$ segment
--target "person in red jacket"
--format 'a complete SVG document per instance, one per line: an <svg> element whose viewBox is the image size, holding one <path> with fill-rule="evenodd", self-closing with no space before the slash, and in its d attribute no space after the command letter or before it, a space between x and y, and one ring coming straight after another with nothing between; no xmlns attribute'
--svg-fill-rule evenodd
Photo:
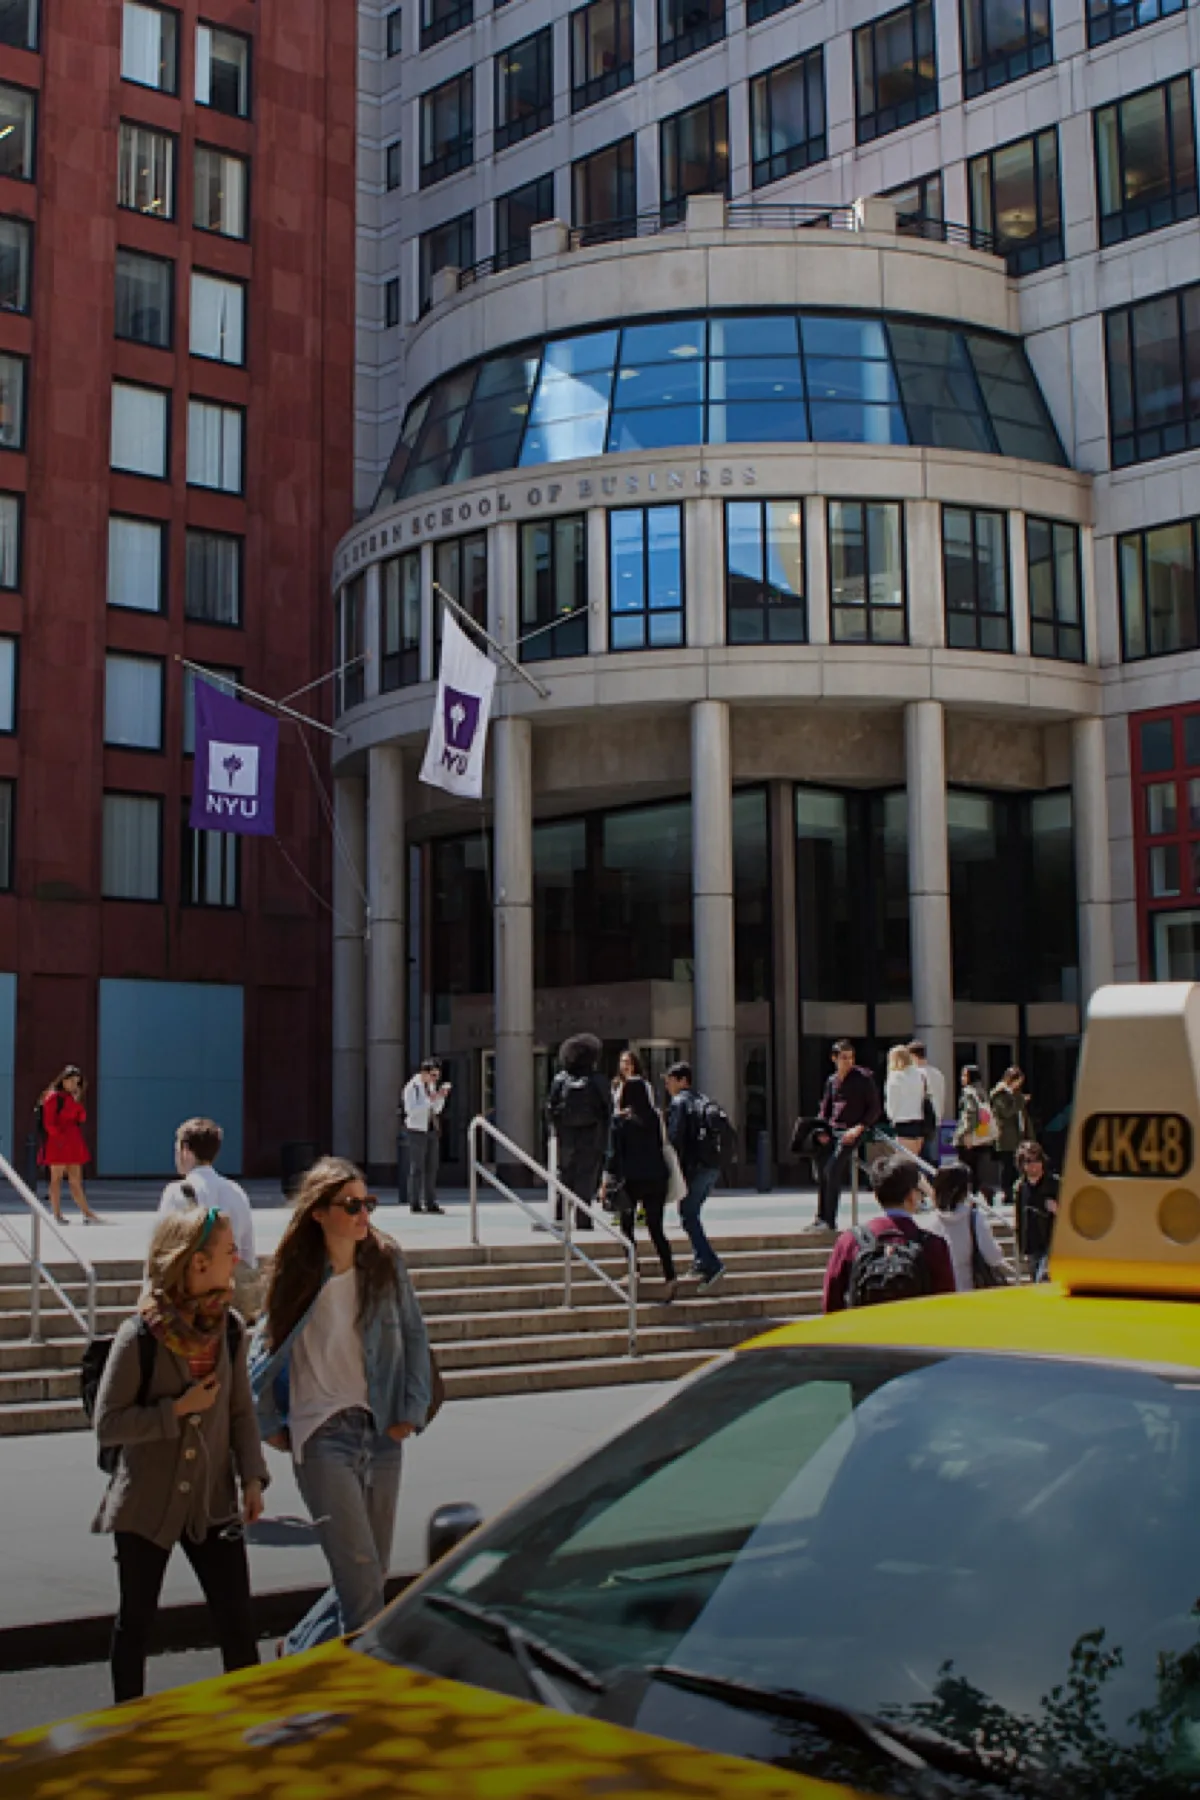
<svg viewBox="0 0 1200 1800"><path fill-rule="evenodd" d="M61 1195L62 1177L66 1173L71 1194L79 1207L85 1223L100 1223L98 1215L90 1208L83 1189L82 1169L91 1157L81 1129L88 1116L83 1103L84 1083L81 1071L75 1065L68 1065L45 1091L39 1102L44 1139L38 1153L38 1163L49 1170L49 1201L55 1219L62 1224Z"/></svg>
<svg viewBox="0 0 1200 1800"><path fill-rule="evenodd" d="M957 1292L950 1252L945 1240L921 1229L913 1216L921 1206L921 1174L915 1162L898 1156L881 1159L871 1170L872 1185L883 1214L868 1222L866 1231L880 1238L904 1239L919 1246L928 1278L928 1291L936 1294ZM856 1232L848 1230L838 1239L826 1270L822 1310L828 1313L846 1310L854 1265L861 1250Z"/></svg>

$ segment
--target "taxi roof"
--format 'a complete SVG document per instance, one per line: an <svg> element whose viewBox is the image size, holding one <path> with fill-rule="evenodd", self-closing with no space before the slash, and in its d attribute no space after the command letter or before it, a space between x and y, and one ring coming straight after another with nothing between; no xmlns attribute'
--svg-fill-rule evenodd
<svg viewBox="0 0 1200 1800"><path fill-rule="evenodd" d="M891 1305L867 1307L797 1321L741 1344L738 1352L783 1346L814 1347L845 1345L968 1350L1169 1366L1200 1370L1200 1305L1187 1300L1075 1295L1052 1283L909 1300Z"/></svg>

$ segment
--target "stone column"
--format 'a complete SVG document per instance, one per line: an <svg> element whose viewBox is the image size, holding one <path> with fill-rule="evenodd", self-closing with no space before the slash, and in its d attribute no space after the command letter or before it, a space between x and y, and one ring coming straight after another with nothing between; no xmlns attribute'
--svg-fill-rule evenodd
<svg viewBox="0 0 1200 1800"><path fill-rule="evenodd" d="M773 986L773 1074L776 1158L781 1165L790 1161L790 1137L795 1118L800 1112L800 1008L798 971L796 813L793 784L789 781L775 781L769 785L769 840L771 848L771 898L774 981Z"/></svg>
<svg viewBox="0 0 1200 1800"><path fill-rule="evenodd" d="M397 1104L404 1076L406 1003L405 856L404 778L403 752L393 744L371 748L368 755L367 879L370 908L370 928L367 943L367 1060L366 1064L368 1169L373 1180L389 1179L395 1171Z"/></svg>
<svg viewBox="0 0 1200 1800"><path fill-rule="evenodd" d="M334 912L332 1058L332 1146L335 1153L361 1161L365 1150L364 1054L365 1050L365 976L364 953L365 909L360 889L366 861L366 798L363 778L346 776L334 780L334 804L339 844L334 850L332 891Z"/></svg>
<svg viewBox="0 0 1200 1800"><path fill-rule="evenodd" d="M693 704L691 712L693 855L693 956L694 968L693 1059L696 1084L735 1117L739 1109L736 1056L731 740L729 703L704 699Z"/></svg>
<svg viewBox="0 0 1200 1800"><path fill-rule="evenodd" d="M538 1145L535 1126L532 787L532 726L528 719L504 718L493 723L495 862L495 1065L497 1126L522 1148L536 1156Z"/></svg>
<svg viewBox="0 0 1200 1800"><path fill-rule="evenodd" d="M909 850L910 923L914 1035L926 1043L930 1062L947 1076L947 1105L953 1101L953 981L943 707L939 701L917 701L905 707L906 772Z"/></svg>
<svg viewBox="0 0 1200 1800"><path fill-rule="evenodd" d="M716 647L725 643L724 555L721 534L721 502L706 496L689 502L684 508L684 536L686 615L685 641L691 647Z"/></svg>
<svg viewBox="0 0 1200 1800"><path fill-rule="evenodd" d="M609 630L608 572L609 565L607 535L608 514L606 509L591 507L586 515L587 596L589 604L588 635L588 649L590 655L602 655L608 652Z"/></svg>
<svg viewBox="0 0 1200 1800"><path fill-rule="evenodd" d="M1115 969L1111 884L1110 843L1103 720L1097 718L1079 718L1071 723L1072 793L1079 932L1081 1018L1095 988L1113 982Z"/></svg>

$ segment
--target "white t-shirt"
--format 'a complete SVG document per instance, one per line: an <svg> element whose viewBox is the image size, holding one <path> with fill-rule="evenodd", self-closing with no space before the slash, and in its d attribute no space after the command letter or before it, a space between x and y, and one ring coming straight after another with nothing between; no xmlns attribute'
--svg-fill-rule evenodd
<svg viewBox="0 0 1200 1800"><path fill-rule="evenodd" d="M240 1264L251 1270L257 1270L257 1263L252 1210L244 1190L236 1183L219 1174L211 1165L198 1165L189 1175L168 1185L163 1194L158 1209L159 1214L188 1211L193 1204L205 1209L216 1207L231 1220ZM182 1191L185 1181L193 1191L195 1199L191 1202Z"/></svg>
<svg viewBox="0 0 1200 1800"><path fill-rule="evenodd" d="M918 1065L927 1085L929 1094L935 1108L939 1122L945 1118L946 1084L944 1073L927 1062L922 1065Z"/></svg>
<svg viewBox="0 0 1200 1800"><path fill-rule="evenodd" d="M891 1124L910 1123L921 1120L926 1089L922 1071L915 1064L888 1073L885 1086L885 1109Z"/></svg>
<svg viewBox="0 0 1200 1800"><path fill-rule="evenodd" d="M335 1413L356 1407L370 1410L362 1337L357 1318L358 1300L356 1272L353 1268L326 1281L291 1352L289 1422L293 1458L301 1463L304 1443Z"/></svg>

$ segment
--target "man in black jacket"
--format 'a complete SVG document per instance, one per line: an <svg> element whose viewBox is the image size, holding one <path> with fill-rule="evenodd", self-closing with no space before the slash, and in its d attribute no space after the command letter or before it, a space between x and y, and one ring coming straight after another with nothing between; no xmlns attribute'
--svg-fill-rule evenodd
<svg viewBox="0 0 1200 1800"><path fill-rule="evenodd" d="M841 1038L832 1045L833 1073L827 1081L818 1115L833 1131L834 1141L820 1170L818 1213L808 1230L836 1231L841 1194L860 1140L882 1115L882 1107L876 1083L869 1071L856 1063L854 1043Z"/></svg>
<svg viewBox="0 0 1200 1800"><path fill-rule="evenodd" d="M606 1148L611 1109L609 1091L596 1069L603 1045L592 1034L580 1034L564 1041L559 1050L560 1069L553 1079L546 1105L547 1124L558 1140L559 1175L566 1188L578 1198L592 1204L596 1200ZM593 1230L593 1219L581 1209L576 1209L575 1230ZM555 1194L555 1219L561 1222L565 1213L561 1194Z"/></svg>

